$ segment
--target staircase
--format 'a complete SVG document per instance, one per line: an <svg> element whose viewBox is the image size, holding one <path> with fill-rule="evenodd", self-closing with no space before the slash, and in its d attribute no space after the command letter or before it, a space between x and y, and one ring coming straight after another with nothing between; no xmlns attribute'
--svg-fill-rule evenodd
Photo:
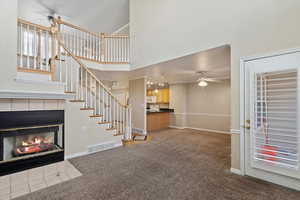
<svg viewBox="0 0 300 200"><path fill-rule="evenodd" d="M97 125L105 127L107 131L114 132L115 136L123 135L123 140L132 140L131 127L131 109L129 105L122 104L110 91L89 69L81 60L87 60L104 64L129 64L129 38L125 35L118 35L110 36L103 33L94 33L58 19L53 19L53 23L51 27L45 27L38 25L19 19L18 22L18 72L27 73L35 73L48 78L52 81L59 82L64 84L65 93L74 94L74 99L69 102L82 105L80 109L83 112L89 111L90 113L88 117L94 119Z"/></svg>

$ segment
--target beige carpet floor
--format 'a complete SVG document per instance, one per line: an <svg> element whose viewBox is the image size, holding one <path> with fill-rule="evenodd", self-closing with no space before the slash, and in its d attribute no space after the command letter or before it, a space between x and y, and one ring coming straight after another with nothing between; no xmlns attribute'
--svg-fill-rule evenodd
<svg viewBox="0 0 300 200"><path fill-rule="evenodd" d="M75 179L41 190L19 198L19 199L42 200L115 200L185 200L189 199L202 200L296 200L300 199L300 192L285 188L277 185L251 178L234 175L229 172L230 164L230 136L222 134L208 133L190 130L182 130L171 129L151 134L154 138L149 142L132 145L73 159L71 161L83 175Z"/></svg>

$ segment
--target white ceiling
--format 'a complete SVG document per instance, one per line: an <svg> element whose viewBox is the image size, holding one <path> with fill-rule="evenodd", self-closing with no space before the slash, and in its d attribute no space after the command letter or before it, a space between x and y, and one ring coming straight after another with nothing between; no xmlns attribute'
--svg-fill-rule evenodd
<svg viewBox="0 0 300 200"><path fill-rule="evenodd" d="M118 80L133 79L139 77L143 77L147 76L151 80L158 82L166 81L170 83L190 82L194 82L199 79L200 75L195 73L197 71L207 71L207 77L212 78L221 79L230 79L230 48L228 45L204 51L194 54L182 57L161 63L128 72L109 72L94 70L94 71L100 78L108 80Z"/></svg>
<svg viewBox="0 0 300 200"><path fill-rule="evenodd" d="M44 25L49 25L47 17L53 10L60 16L67 21L76 25L78 25L95 32L99 32L112 33L120 28L125 25L129 23L129 0L18 0L18 13L20 18L36 23Z"/></svg>

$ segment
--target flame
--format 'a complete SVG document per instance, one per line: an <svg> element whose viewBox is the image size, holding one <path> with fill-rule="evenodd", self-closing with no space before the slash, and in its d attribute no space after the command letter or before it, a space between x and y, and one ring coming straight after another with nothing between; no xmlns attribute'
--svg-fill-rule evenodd
<svg viewBox="0 0 300 200"><path fill-rule="evenodd" d="M36 153L38 152L47 150L47 148L51 149L52 148L51 144L52 146L53 141L51 140L52 138L40 136L35 136L37 137L29 137L23 140L21 143L22 146L16 148L16 152L17 152L20 154Z"/></svg>
<svg viewBox="0 0 300 200"><path fill-rule="evenodd" d="M40 144L42 141L42 139L36 137L36 139L35 137L33 143L36 144Z"/></svg>
<svg viewBox="0 0 300 200"><path fill-rule="evenodd" d="M22 142L22 146L28 146L29 144L27 142L23 141Z"/></svg>
<svg viewBox="0 0 300 200"><path fill-rule="evenodd" d="M44 142L42 138L34 137L36 138L34 138L30 141L22 141L22 146L26 147L27 146L33 145L40 144Z"/></svg>

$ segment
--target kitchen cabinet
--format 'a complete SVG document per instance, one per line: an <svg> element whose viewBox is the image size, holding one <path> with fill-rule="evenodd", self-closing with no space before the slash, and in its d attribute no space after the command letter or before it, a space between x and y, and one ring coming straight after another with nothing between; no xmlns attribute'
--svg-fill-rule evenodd
<svg viewBox="0 0 300 200"><path fill-rule="evenodd" d="M169 103L169 88L166 88L162 89L158 89L158 92L155 92L155 90L147 90L147 96L156 96L157 102L158 103Z"/></svg>
<svg viewBox="0 0 300 200"><path fill-rule="evenodd" d="M147 96L156 96L154 95L153 94L154 91L152 90L147 90Z"/></svg>
<svg viewBox="0 0 300 200"><path fill-rule="evenodd" d="M147 131L156 131L166 129L169 127L170 119L170 113L168 112L152 112L147 114Z"/></svg>
<svg viewBox="0 0 300 200"><path fill-rule="evenodd" d="M169 90L167 87L166 89L162 89L162 102L165 103L169 103Z"/></svg>

